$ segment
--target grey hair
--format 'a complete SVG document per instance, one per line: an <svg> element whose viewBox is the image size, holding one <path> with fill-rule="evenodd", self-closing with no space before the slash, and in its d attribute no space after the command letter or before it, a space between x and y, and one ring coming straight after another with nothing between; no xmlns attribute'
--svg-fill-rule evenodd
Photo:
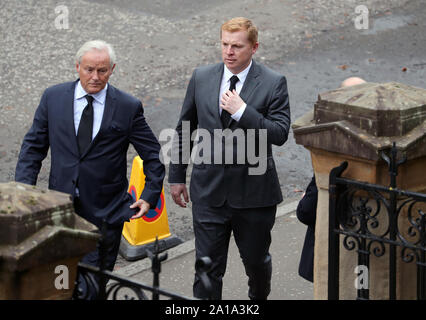
<svg viewBox="0 0 426 320"><path fill-rule="evenodd" d="M111 67L115 64L116 58L114 50L112 46L106 42L102 40L93 40L85 42L77 52L75 57L77 61L80 65L82 57L88 52L94 49L99 50L107 50L108 53L110 58L110 65Z"/></svg>

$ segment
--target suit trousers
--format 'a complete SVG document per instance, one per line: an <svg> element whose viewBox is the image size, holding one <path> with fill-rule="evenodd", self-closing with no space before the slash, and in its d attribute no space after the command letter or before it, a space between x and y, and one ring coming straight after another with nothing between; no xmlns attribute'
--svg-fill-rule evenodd
<svg viewBox="0 0 426 320"><path fill-rule="evenodd" d="M104 260L104 266L106 270L113 271L118 254L124 222L118 225L110 225L106 224L105 236L103 240L106 249ZM97 299L99 284L99 277L93 276L90 283L84 280L80 274L79 277L79 288L87 300ZM100 267L101 261L101 253L100 242L98 241L96 249L90 252L83 257L81 261L83 263L97 267ZM78 198L74 198L74 203L75 209L78 214L79 205L80 205ZM97 226L100 234L102 226Z"/></svg>
<svg viewBox="0 0 426 320"><path fill-rule="evenodd" d="M226 270L228 251L231 233L233 233L248 279L249 290L248 295L250 299L259 300L266 299L270 292L271 287L272 264L269 249L271 242L271 231L275 221L276 206L258 208L238 209L230 207L227 203L220 207L212 207L193 203L193 220L195 239L196 259L207 256L212 259L212 267L208 273L212 286L211 298L218 300L222 298L222 280ZM194 297L205 299L210 297L196 273L193 288Z"/></svg>

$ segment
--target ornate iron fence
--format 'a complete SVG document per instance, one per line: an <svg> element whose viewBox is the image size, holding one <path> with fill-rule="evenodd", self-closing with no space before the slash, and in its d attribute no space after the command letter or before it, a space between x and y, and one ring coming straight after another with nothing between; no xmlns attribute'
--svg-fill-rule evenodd
<svg viewBox="0 0 426 320"><path fill-rule="evenodd" d="M330 172L329 189L329 259L328 282L328 299L339 299L339 270L340 240L342 240L343 248L350 251L356 249L359 266L366 266L367 270L370 266L370 255L383 259L388 257L389 273L389 294L388 298L392 300L397 298L397 274L398 258L403 262L398 264L415 262L417 270L417 299L426 300L426 195L419 193L401 190L396 187L396 177L398 173L398 166L406 161L405 157L397 162L397 150L394 143L389 156L384 153L380 156L388 163L390 179L390 186L388 187L342 178L341 175L349 164L344 162ZM361 286L357 291L357 300L369 299L370 295L368 287Z"/></svg>
<svg viewBox="0 0 426 320"><path fill-rule="evenodd" d="M160 254L158 238L156 241L153 252L146 250L151 261L151 268L153 275L153 285L151 286L117 274L106 269L105 266L106 249L101 235L100 244L100 253L101 259L99 268L79 262L75 288L72 299L77 300L124 300L150 300L145 292L152 292L152 300L159 300L161 296L171 299L178 300L197 300L195 299L178 294L160 288L159 277L161 270L161 263L167 259L167 252ZM211 261L209 257L205 257L197 260L195 265L196 271L207 291L211 293L211 284L207 273L211 266Z"/></svg>

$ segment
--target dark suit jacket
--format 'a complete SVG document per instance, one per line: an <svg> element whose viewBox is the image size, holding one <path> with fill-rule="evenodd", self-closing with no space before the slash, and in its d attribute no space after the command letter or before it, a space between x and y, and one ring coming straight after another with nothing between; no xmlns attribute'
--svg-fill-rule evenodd
<svg viewBox="0 0 426 320"><path fill-rule="evenodd" d="M300 261L299 266L299 275L309 281L313 282L314 251L315 237L315 231L316 215L318 192L314 176L311 181L307 187L306 192L304 196L299 203L296 211L298 219L303 223L308 226L306 233Z"/></svg>
<svg viewBox="0 0 426 320"><path fill-rule="evenodd" d="M50 146L51 154L51 165L48 188L70 194L74 196L77 182L80 195L81 212L76 212L99 227L104 219L110 224L118 224L128 220L137 211L128 207L133 201L127 190L127 151L130 142L144 161L144 172L146 176L146 185L141 197L155 207L162 188L165 168L159 159L160 145L144 118L142 105L139 100L109 84L106 96L104 112L99 132L83 155L79 154L73 115L74 91L77 81L56 85L45 90L35 114L32 126L24 138L16 167L15 181L35 185L42 163Z"/></svg>
<svg viewBox="0 0 426 320"><path fill-rule="evenodd" d="M246 102L247 107L239 122L233 120L228 127L234 132L239 128L248 142L248 129L266 129L267 134L266 153L258 156L265 157L266 169L264 173L259 175L249 174L249 168L257 167L257 164L250 163L247 154L247 144L245 149L246 153L244 163L236 163L237 149L235 140L233 144L234 164L215 164L215 147L214 138L218 135L215 129L223 129L219 111L219 94L221 81L224 69L223 63L197 68L193 73L188 86L181 113L176 130L179 138L179 143L175 143L174 147L178 148L178 154L182 155L182 145L186 139L182 129L184 121L190 121L191 134L196 129L203 129L204 133L208 133L211 141L211 159L200 164L193 164L190 188L190 194L192 202L217 207L222 205L227 201L230 206L236 208L248 208L263 207L275 205L282 201L282 194L272 154L272 145L282 145L287 140L290 123L290 112L286 78L253 60L252 64L240 94L241 98ZM184 160L174 164L172 159L169 172L169 183L185 183L187 164ZM259 153L260 147L258 138L253 148ZM222 154L225 150L223 138L222 143Z"/></svg>

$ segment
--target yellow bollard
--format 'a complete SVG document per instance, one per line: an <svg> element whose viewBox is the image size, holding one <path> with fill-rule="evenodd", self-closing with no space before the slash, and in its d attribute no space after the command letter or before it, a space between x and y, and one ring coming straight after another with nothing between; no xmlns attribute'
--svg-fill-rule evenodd
<svg viewBox="0 0 426 320"><path fill-rule="evenodd" d="M159 252L163 251L182 243L181 239L171 235L169 228L164 192L163 188L157 204L156 208L151 208L147 214L140 218L129 222L125 222L123 229L119 253L127 260L132 261L144 258L147 256L146 248L152 251L157 237L159 241ZM138 156L133 160L128 192L132 195L133 199L139 199L145 185L145 176L143 172L143 160Z"/></svg>

